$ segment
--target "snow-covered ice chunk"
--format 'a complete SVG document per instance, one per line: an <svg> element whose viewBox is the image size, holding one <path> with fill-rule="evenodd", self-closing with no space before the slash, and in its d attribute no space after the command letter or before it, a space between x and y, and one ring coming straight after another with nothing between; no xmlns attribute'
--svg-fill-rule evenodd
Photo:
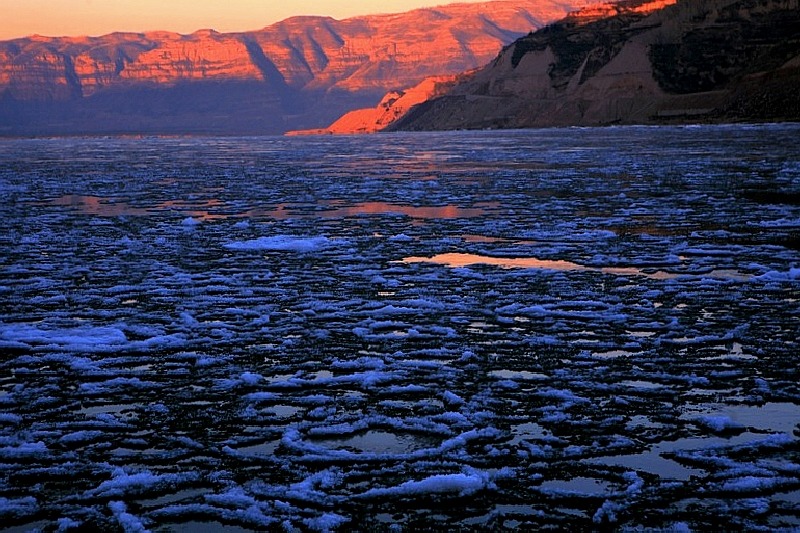
<svg viewBox="0 0 800 533"><path fill-rule="evenodd" d="M717 433L739 429L743 429L743 426L739 423L733 420L731 417L723 415L709 415L707 416L701 416L695 419L696 422L709 429Z"/></svg>
<svg viewBox="0 0 800 533"><path fill-rule="evenodd" d="M0 497L0 518L6 518L26 516L36 511L38 508L37 500L33 497L27 496L29 497L15 498Z"/></svg>
<svg viewBox="0 0 800 533"><path fill-rule="evenodd" d="M0 425L5 424L12 425L16 425L22 423L22 417L14 413L10 413L0 412Z"/></svg>
<svg viewBox="0 0 800 533"><path fill-rule="evenodd" d="M129 474L123 468L116 468L111 479L104 481L97 487L87 493L96 497L105 497L116 498L133 494L141 494L154 489L162 489L166 487L173 487L185 482L195 481L199 475L189 472L174 474L154 474L149 471L145 471Z"/></svg>
<svg viewBox="0 0 800 533"><path fill-rule="evenodd" d="M371 489L361 494L360 498L404 497L437 494L452 494L462 496L466 496L489 487L491 483L489 477L485 473L470 469L462 473L444 474L435 474L418 481L408 481L394 487Z"/></svg>
<svg viewBox="0 0 800 533"><path fill-rule="evenodd" d="M0 459L6 460L11 459L16 459L28 457L39 456L49 453L49 449L44 442L39 441L34 443L23 443L19 445L4 446L0 447Z"/></svg>
<svg viewBox="0 0 800 533"><path fill-rule="evenodd" d="M746 476L736 477L725 481L722 486L722 490L736 492L748 492L761 491L785 484L789 484L796 483L796 480L792 480L784 478L777 478L772 476L768 477L745 475Z"/></svg>
<svg viewBox="0 0 800 533"><path fill-rule="evenodd" d="M778 271L772 270L754 278L756 280L781 282L782 281L800 281L800 268L791 268L787 271Z"/></svg>
<svg viewBox="0 0 800 533"><path fill-rule="evenodd" d="M149 531L139 518L127 512L127 507L124 502L118 501L113 501L109 503L109 507L124 532L125 533L144 533Z"/></svg>
<svg viewBox="0 0 800 533"><path fill-rule="evenodd" d="M276 235L274 236L266 236L255 239L244 241L231 242L224 245L225 248L236 251L281 251L301 253L308 253L327 248L331 245L331 240L324 236L306 237L287 235Z"/></svg>
<svg viewBox="0 0 800 533"><path fill-rule="evenodd" d="M66 329L62 328L46 329L24 324L1 324L0 329L0 339L22 343L29 345L43 345L54 346L72 351L108 351L128 342L126 335L121 329L116 327L86 326Z"/></svg>
<svg viewBox="0 0 800 533"><path fill-rule="evenodd" d="M314 531L319 531L322 533L326 533L337 530L342 526L350 521L350 519L335 513L328 512L318 517L306 519L302 521L310 529Z"/></svg>

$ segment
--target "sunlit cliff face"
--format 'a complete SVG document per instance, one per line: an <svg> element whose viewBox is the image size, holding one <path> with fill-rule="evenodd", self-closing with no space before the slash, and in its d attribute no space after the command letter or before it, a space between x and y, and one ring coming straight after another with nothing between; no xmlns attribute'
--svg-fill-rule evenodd
<svg viewBox="0 0 800 533"><path fill-rule="evenodd" d="M332 88L349 91L411 87L427 76L461 72L489 61L503 45L545 23L561 17L569 10L585 4L583 0L567 2L528 0L521 2L500 1L489 4L461 4L394 15L366 16L339 21L324 17L294 17L254 32L225 34L206 29L187 35L167 32L117 33L95 38L56 38L36 37L0 43L0 87L20 100L62 99L91 96L105 89L139 84L161 86L198 81L264 81L272 85L325 90Z"/></svg>
<svg viewBox="0 0 800 533"><path fill-rule="evenodd" d="M571 14L568 17L571 21L583 24L624 13L648 14L677 3L677 0L657 0L641 2L640 0L634 0L632 1L612 2L600 3L589 6Z"/></svg>

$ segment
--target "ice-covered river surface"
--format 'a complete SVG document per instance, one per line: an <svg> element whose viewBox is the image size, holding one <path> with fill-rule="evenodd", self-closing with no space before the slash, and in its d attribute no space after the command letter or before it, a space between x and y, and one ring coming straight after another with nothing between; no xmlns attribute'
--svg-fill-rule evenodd
<svg viewBox="0 0 800 533"><path fill-rule="evenodd" d="M55 139L0 142L0 529L178 531L560 528L793 529L800 527L800 163L800 125L628 128L295 138Z"/></svg>

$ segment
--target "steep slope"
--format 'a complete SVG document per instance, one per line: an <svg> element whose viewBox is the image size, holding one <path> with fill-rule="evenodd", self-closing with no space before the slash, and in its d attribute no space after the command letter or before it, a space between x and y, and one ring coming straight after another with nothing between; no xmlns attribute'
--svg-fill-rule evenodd
<svg viewBox="0 0 800 533"><path fill-rule="evenodd" d="M493 62L468 77L443 96L422 103L391 127L397 129L501 128L632 123L659 123L671 121L800 120L800 7L797 0L764 0L658 1L632 0L581 11L509 45Z"/></svg>
<svg viewBox="0 0 800 533"><path fill-rule="evenodd" d="M444 94L453 87L459 78L458 74L447 76L434 76L427 78L412 88L404 90L389 91L375 107L358 109L348 112L326 128L320 128L287 132L288 135L353 134L360 134L373 133L384 130L403 117L416 106L426 101Z"/></svg>
<svg viewBox="0 0 800 533"><path fill-rule="evenodd" d="M582 0L499 0L476 4L455 4L394 15L359 17L341 21L320 17L294 17L255 32L223 34L206 29L189 35L160 32L141 34L119 33L98 37L62 38L33 37L0 43L0 134L96 132L161 132L192 131L278 133L290 128L325 125L344 112L362 105L375 105L387 90L411 86L432 75L452 74L487 63L503 45L587 2Z"/></svg>

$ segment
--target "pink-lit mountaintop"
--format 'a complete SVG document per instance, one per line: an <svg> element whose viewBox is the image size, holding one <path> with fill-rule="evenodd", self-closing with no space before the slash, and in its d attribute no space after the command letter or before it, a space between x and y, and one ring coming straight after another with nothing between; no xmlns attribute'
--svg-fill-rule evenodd
<svg viewBox="0 0 800 533"><path fill-rule="evenodd" d="M169 32L117 33L99 37L75 37L53 38L34 36L0 43L0 133L180 131L278 132L297 126L321 126L345 111L364 104L374 105L387 90L411 86L432 75L453 74L483 65L497 55L501 47L589 2L578 0L499 0L475 4L456 4L398 14L358 17L340 21L322 17L295 17L253 32L222 34L206 29L186 36Z"/></svg>

